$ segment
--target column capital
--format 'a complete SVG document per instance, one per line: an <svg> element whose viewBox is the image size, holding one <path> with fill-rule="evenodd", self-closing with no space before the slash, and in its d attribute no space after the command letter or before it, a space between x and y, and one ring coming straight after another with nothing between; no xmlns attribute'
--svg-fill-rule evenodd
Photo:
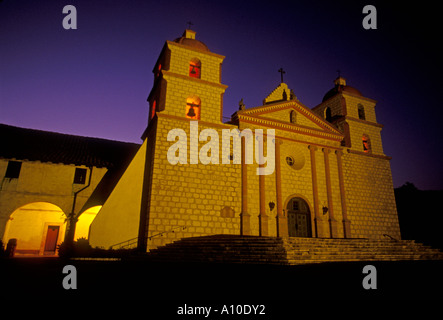
<svg viewBox="0 0 443 320"><path fill-rule="evenodd" d="M313 145L309 145L308 148L312 151L317 151L318 149L318 147Z"/></svg>
<svg viewBox="0 0 443 320"><path fill-rule="evenodd" d="M337 150L336 149L335 154L339 156L343 156L343 154L344 154L342 150Z"/></svg>
<svg viewBox="0 0 443 320"><path fill-rule="evenodd" d="M329 154L331 151L331 149L327 148L322 148L322 152Z"/></svg>

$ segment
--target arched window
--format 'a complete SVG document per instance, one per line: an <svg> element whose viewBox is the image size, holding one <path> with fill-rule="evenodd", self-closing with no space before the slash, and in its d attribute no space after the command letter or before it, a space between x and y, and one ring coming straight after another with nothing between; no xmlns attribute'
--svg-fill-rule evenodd
<svg viewBox="0 0 443 320"><path fill-rule="evenodd" d="M293 109L290 113L290 122L294 124L296 123L296 113Z"/></svg>
<svg viewBox="0 0 443 320"><path fill-rule="evenodd" d="M191 77L200 79L201 73L201 63L199 59L195 58L194 58L190 60L189 65L189 76Z"/></svg>
<svg viewBox="0 0 443 320"><path fill-rule="evenodd" d="M363 105L359 104L358 107L358 116L360 120L366 120L365 117L365 111Z"/></svg>
<svg viewBox="0 0 443 320"><path fill-rule="evenodd" d="M160 74L162 68L162 64L160 63L159 63L156 69L155 77L157 78Z"/></svg>
<svg viewBox="0 0 443 320"><path fill-rule="evenodd" d="M332 120L332 112L330 107L327 107L325 110L325 120L329 122L333 121Z"/></svg>
<svg viewBox="0 0 443 320"><path fill-rule="evenodd" d="M156 112L156 100L154 100L151 107L151 119L153 118Z"/></svg>
<svg viewBox="0 0 443 320"><path fill-rule="evenodd" d="M186 117L191 119L200 120L201 101L199 97L194 95L187 98L186 103L186 114L185 112Z"/></svg>
<svg viewBox="0 0 443 320"><path fill-rule="evenodd" d="M367 135L363 135L362 137L363 151L366 153L370 153L371 151L371 145L369 137Z"/></svg>

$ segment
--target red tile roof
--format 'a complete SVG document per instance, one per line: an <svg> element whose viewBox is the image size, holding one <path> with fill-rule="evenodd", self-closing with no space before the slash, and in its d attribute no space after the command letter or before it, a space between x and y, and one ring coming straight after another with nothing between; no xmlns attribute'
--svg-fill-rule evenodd
<svg viewBox="0 0 443 320"><path fill-rule="evenodd" d="M133 157L140 146L139 144L87 137L23 128L2 124L0 124L0 158L58 163L112 168L123 164Z"/></svg>

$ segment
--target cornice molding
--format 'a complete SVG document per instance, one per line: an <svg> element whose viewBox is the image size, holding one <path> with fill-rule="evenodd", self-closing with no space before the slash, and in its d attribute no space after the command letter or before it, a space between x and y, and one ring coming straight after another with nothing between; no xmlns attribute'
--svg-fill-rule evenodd
<svg viewBox="0 0 443 320"><path fill-rule="evenodd" d="M370 153L365 153L365 152L348 149L347 148L347 152L351 154L353 154L370 157L377 158L381 159L390 160L393 158L385 155L382 155Z"/></svg>
<svg viewBox="0 0 443 320"><path fill-rule="evenodd" d="M346 120L350 120L356 122L362 123L368 125L374 126L376 127L383 128L384 126L384 125L377 123L364 120L363 120L348 116L344 116L345 121Z"/></svg>
<svg viewBox="0 0 443 320"><path fill-rule="evenodd" d="M185 45L181 44L171 41L167 40L166 43L169 45L171 45L179 47L187 50L194 51L199 53L208 55L212 56L217 57L223 60L225 57L225 56L208 51L202 50Z"/></svg>
<svg viewBox="0 0 443 320"><path fill-rule="evenodd" d="M339 133L332 132L328 132L321 130L297 125L293 124L280 122L275 120L267 119L259 117L255 117L242 114L238 114L238 118L240 122L250 123L282 130L288 131L290 132L303 134L318 137L336 141L340 141L344 138L343 134Z"/></svg>
<svg viewBox="0 0 443 320"><path fill-rule="evenodd" d="M237 111L237 115L259 115L273 111L282 110L293 108L295 109L321 127L336 133L341 134L336 128L317 115L312 110L305 106L297 100L288 100L290 101L279 102L272 104L256 107L239 111Z"/></svg>
<svg viewBox="0 0 443 320"><path fill-rule="evenodd" d="M170 71L162 70L161 72L164 79L168 80L168 77L174 77L186 80L197 83L211 86L219 88L225 90L229 87L229 86L218 83L208 81L200 79L194 78L180 74L175 73Z"/></svg>

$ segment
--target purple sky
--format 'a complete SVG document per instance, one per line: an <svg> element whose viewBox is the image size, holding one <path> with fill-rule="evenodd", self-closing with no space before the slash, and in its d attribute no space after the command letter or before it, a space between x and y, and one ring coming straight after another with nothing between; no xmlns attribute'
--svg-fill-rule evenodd
<svg viewBox="0 0 443 320"><path fill-rule="evenodd" d="M118 1L2 0L0 6L0 123L36 129L140 143L140 137L146 127L148 115L147 97L153 84L152 69L165 41L180 37L190 19L198 39L204 42L211 51L226 56L223 66L222 83L229 86L224 97L224 116L229 117L238 107L238 102L242 97L247 107L257 106L280 82L279 67L286 69L285 81L303 104L311 108L320 103L323 96L331 87L339 69L349 85L356 87L366 96L378 101L376 109L378 122L385 125L382 134L385 154L393 157L391 164L395 188L410 180L420 189L443 189L442 148L441 102L442 88L441 31L438 2L389 6L379 1L370 1L377 8L378 30L365 30L362 26L362 8L368 2L350 1L315 1L299 3L292 1ZM78 15L77 30L65 30L62 25L64 5L75 5Z"/></svg>

